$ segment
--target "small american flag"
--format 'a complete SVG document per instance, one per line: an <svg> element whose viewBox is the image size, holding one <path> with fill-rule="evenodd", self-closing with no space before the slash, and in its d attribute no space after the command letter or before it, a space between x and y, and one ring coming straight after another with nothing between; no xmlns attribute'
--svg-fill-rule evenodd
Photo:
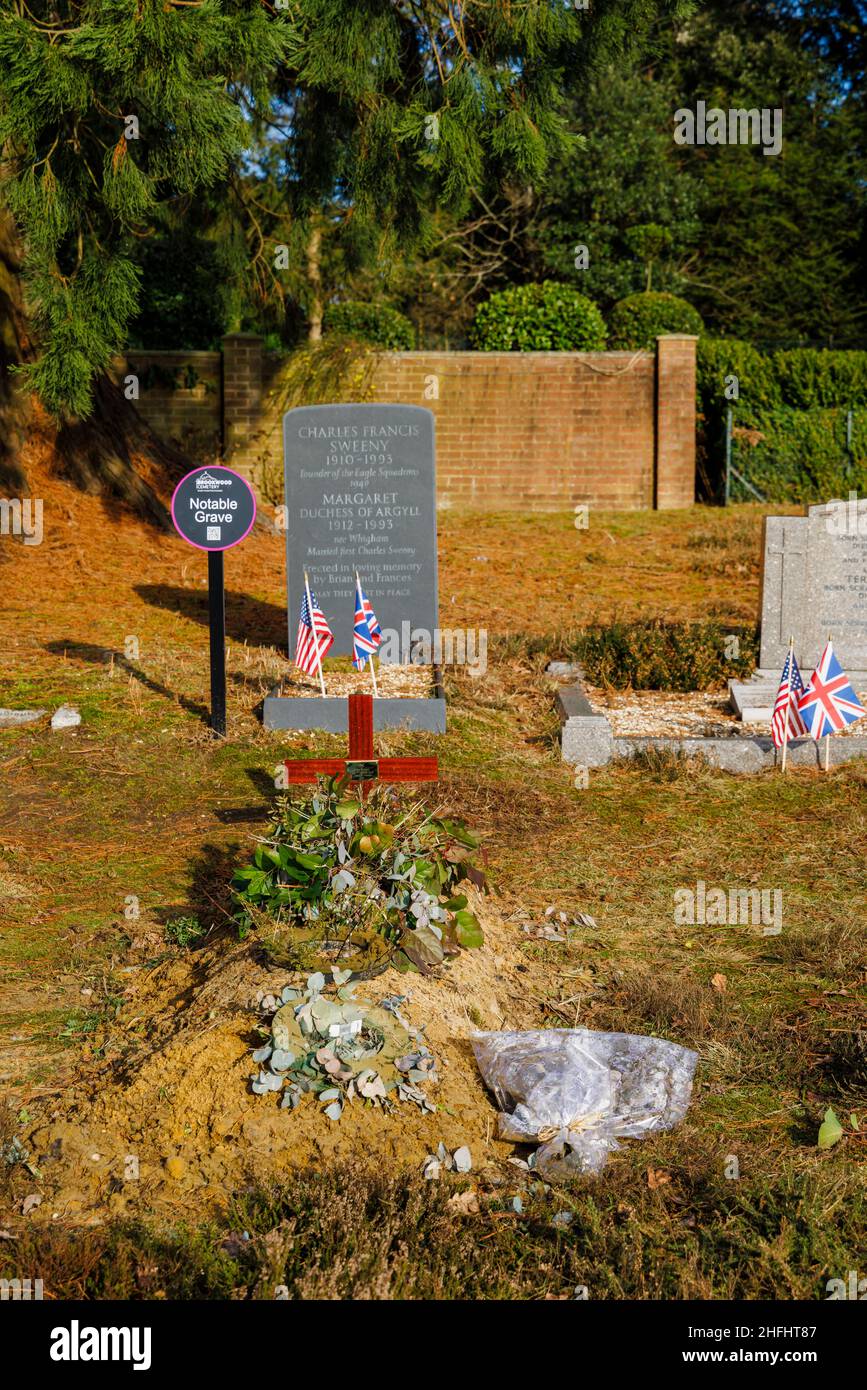
<svg viewBox="0 0 867 1390"><path fill-rule="evenodd" d="M368 658L376 651L382 640L382 632L371 605L362 588L360 579L357 574L354 625L354 650L353 663L359 671L363 668Z"/></svg>
<svg viewBox="0 0 867 1390"><path fill-rule="evenodd" d="M315 675L319 670L322 659L333 644L334 639L326 618L317 604L314 593L310 592L310 603L312 607L312 619L306 591L301 602L301 612L296 643L295 664L308 675Z"/></svg>
<svg viewBox="0 0 867 1390"><path fill-rule="evenodd" d="M805 735L807 730L798 709L798 699L804 690L803 680L794 654L790 651L787 656L774 706L771 723L772 736L774 744L777 748L797 737ZM789 676L791 662L791 683ZM788 729L787 726L787 706L788 708Z"/></svg>
<svg viewBox="0 0 867 1390"><path fill-rule="evenodd" d="M865 711L834 653L829 641L812 676L798 702L799 712L807 727L807 731L816 740L823 736L840 730L850 723L865 715Z"/></svg>

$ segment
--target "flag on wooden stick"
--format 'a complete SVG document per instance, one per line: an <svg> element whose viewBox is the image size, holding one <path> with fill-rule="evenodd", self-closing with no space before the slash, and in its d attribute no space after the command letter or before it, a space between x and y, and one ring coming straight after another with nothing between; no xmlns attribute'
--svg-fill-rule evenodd
<svg viewBox="0 0 867 1390"><path fill-rule="evenodd" d="M356 590L354 624L354 651L353 662L357 669L362 670L365 663L376 651L382 640L382 632L374 611L362 588L359 576L356 572Z"/></svg>
<svg viewBox="0 0 867 1390"><path fill-rule="evenodd" d="M334 639L327 620L317 604L315 597L305 583L305 591L301 605L301 610L296 643L295 664L308 675L321 675L321 661L332 645Z"/></svg>
<svg viewBox="0 0 867 1390"><path fill-rule="evenodd" d="M798 702L799 713L805 724L807 731L815 740L840 730L864 715L865 711L834 653L830 638L813 674Z"/></svg>
<svg viewBox="0 0 867 1390"><path fill-rule="evenodd" d="M374 696L379 697L373 657L382 640L382 632L371 605L361 586L360 576L356 570L356 589L353 642L353 663L358 671L363 670L366 660L370 659L370 670Z"/></svg>
<svg viewBox="0 0 867 1390"><path fill-rule="evenodd" d="M798 709L798 700L804 689L802 677L790 644L774 706L771 723L772 736L775 747L782 748L791 740L807 733L807 729Z"/></svg>

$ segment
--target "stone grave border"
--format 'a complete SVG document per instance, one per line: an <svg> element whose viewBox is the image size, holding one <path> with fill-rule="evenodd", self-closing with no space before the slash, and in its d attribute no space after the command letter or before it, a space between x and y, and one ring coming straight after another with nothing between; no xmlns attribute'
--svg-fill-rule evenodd
<svg viewBox="0 0 867 1390"><path fill-rule="evenodd" d="M709 764L726 771L753 774L776 766L778 755L770 735L734 735L730 737L672 737L650 736L615 737L608 717L593 709L583 685L583 672L577 663L553 662L547 669L547 674L556 677L569 676L574 682L557 690L556 703L561 725L561 755L564 763L589 769L605 766L615 758L632 756L651 747L705 758ZM830 765L840 765L858 757L867 757L867 735L830 740ZM823 747L808 737L789 743L788 765L822 767Z"/></svg>
<svg viewBox="0 0 867 1390"><path fill-rule="evenodd" d="M283 731L345 733L348 725L348 695L325 696L285 696L282 680L272 687L262 704L262 725L266 730ZM373 724L375 732L394 731L418 731L444 734L447 728L446 701L441 668L435 663L432 667L432 694L427 697L377 697L373 704Z"/></svg>
<svg viewBox="0 0 867 1390"><path fill-rule="evenodd" d="M262 720L264 729L288 731L346 733L348 718L348 696L304 697L283 697L279 685L264 698ZM374 704L374 728L375 732L404 730L446 733L446 700L435 695L428 698L379 697Z"/></svg>

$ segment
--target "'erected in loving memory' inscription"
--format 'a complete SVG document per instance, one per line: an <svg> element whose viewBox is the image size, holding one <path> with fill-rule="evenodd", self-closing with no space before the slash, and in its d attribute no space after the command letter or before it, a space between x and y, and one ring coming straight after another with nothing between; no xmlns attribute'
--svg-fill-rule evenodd
<svg viewBox="0 0 867 1390"><path fill-rule="evenodd" d="M336 636L331 654L351 654L356 569L383 629L401 630L404 622L433 634L437 626L437 557L433 412L421 407L402 405L351 404L296 408L284 415L284 447L289 643L290 654L294 647L306 569L318 602Z"/></svg>

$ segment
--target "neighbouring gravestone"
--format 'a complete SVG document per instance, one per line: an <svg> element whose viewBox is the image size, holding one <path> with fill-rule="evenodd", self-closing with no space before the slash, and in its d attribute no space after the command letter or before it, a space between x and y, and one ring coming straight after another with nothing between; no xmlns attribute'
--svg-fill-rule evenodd
<svg viewBox="0 0 867 1390"><path fill-rule="evenodd" d="M306 570L312 591L335 636L329 656L352 654L356 570L382 629L381 660L385 665L428 659L438 626L438 598L434 415L427 408L398 404L336 404L295 408L284 415L284 522L286 531L288 650L294 652ZM264 701L263 720L266 727L345 731L347 724L346 697L286 698L273 694ZM380 698L373 704L376 729L405 726L441 732L445 727L445 701Z"/></svg>
<svg viewBox="0 0 867 1390"><path fill-rule="evenodd" d="M743 720L770 719L779 679L787 654L790 637L794 637L795 654L805 680L812 672L831 633L837 657L859 690L867 679L867 499L853 499L810 506L805 516L769 517L765 518L762 573L760 665L751 682L730 682L732 702Z"/></svg>

